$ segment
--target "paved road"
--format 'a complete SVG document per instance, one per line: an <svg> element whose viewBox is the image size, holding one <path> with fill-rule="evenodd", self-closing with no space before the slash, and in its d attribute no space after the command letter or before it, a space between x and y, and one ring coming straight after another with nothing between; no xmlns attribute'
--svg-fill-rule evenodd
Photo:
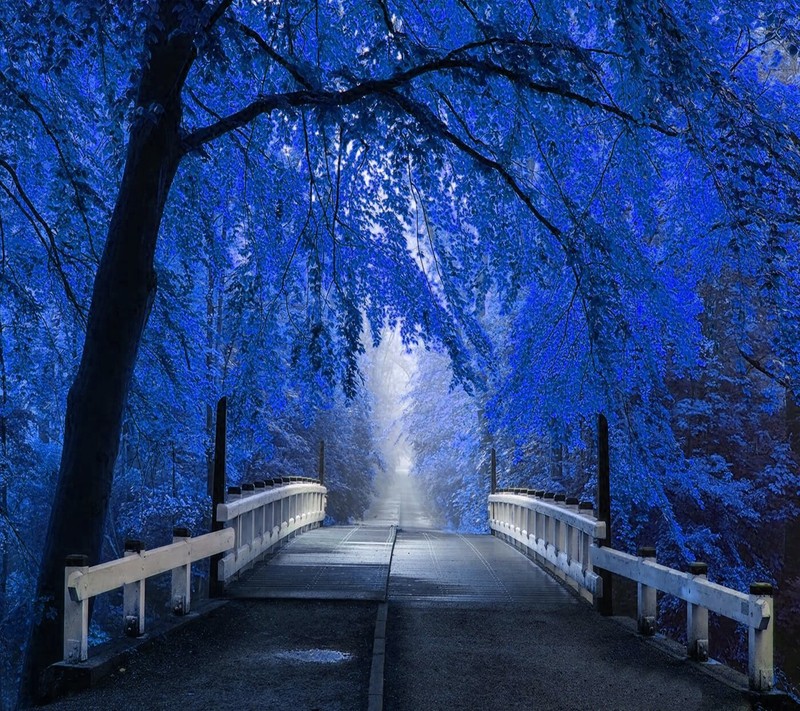
<svg viewBox="0 0 800 711"><path fill-rule="evenodd" d="M238 598L271 598L294 599L300 598L328 600L385 600L391 554L395 536L395 528L390 526L359 526L323 527L309 531L292 540L268 561L258 564L228 589L228 596Z"/></svg>
<svg viewBox="0 0 800 711"><path fill-rule="evenodd" d="M398 534L390 577L386 649L384 702L386 711L448 711L452 709L486 709L530 711L537 709L647 711L717 711L751 708L739 692L706 675L686 660L672 658L610 619L600 617L586 604L579 601L518 551L494 537L417 531Z"/></svg>
<svg viewBox="0 0 800 711"><path fill-rule="evenodd" d="M751 708L737 691L704 674L686 660L669 657L612 620L603 618L565 589L520 552L495 537L442 533L436 518L408 477L393 482L388 489L399 500L398 517L401 522L391 564L386 646L384 705L387 711L514 710L722 711Z"/></svg>
<svg viewBox="0 0 800 711"><path fill-rule="evenodd" d="M46 707L50 711L206 711L210 709L248 711L292 710L297 711L366 711L375 617L377 602L324 602L304 600L236 600L174 633L150 649L138 654L95 688Z"/></svg>

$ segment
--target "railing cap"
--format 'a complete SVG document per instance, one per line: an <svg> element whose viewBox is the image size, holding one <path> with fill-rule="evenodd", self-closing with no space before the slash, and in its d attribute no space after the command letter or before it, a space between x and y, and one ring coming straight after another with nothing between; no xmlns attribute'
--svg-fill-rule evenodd
<svg viewBox="0 0 800 711"><path fill-rule="evenodd" d="M578 506L579 504L579 500L575 497L568 497L566 500L566 504L570 506Z"/></svg>
<svg viewBox="0 0 800 711"><path fill-rule="evenodd" d="M595 509L593 503L587 501L583 501L578 504L578 506L579 510L584 511L591 510Z"/></svg>
<svg viewBox="0 0 800 711"><path fill-rule="evenodd" d="M241 485L242 492L246 491L251 492L255 490L255 488L254 484L250 483L245 483Z"/></svg>
<svg viewBox="0 0 800 711"><path fill-rule="evenodd" d="M638 556L645 558L656 558L656 548L651 546L643 546L638 549Z"/></svg>
<svg viewBox="0 0 800 711"><path fill-rule="evenodd" d="M704 562L696 561L689 564L689 572L693 575L707 575L708 571L708 564Z"/></svg>
<svg viewBox="0 0 800 711"><path fill-rule="evenodd" d="M771 583L765 582L752 582L749 589L751 595L773 596L773 587Z"/></svg>
<svg viewBox="0 0 800 711"><path fill-rule="evenodd" d="M266 488L266 483L262 480L258 480L253 482L253 486L258 489L261 489Z"/></svg>
<svg viewBox="0 0 800 711"><path fill-rule="evenodd" d="M240 486L229 486L226 492L230 495L240 495L242 490Z"/></svg>
<svg viewBox="0 0 800 711"><path fill-rule="evenodd" d="M566 495L562 493L559 493L555 494L554 499L557 502L565 502L566 500Z"/></svg>
<svg viewBox="0 0 800 711"><path fill-rule="evenodd" d="M173 528L173 538L191 538L191 533L189 527L178 526Z"/></svg>
<svg viewBox="0 0 800 711"><path fill-rule="evenodd" d="M138 539L126 539L124 543L124 550L127 552L134 552L139 553L146 548L145 547L142 541Z"/></svg>
<svg viewBox="0 0 800 711"><path fill-rule="evenodd" d="M71 554L66 556L65 561L65 566L70 567L86 567L89 565L89 561L88 556L81 554Z"/></svg>
<svg viewBox="0 0 800 711"><path fill-rule="evenodd" d="M555 495L555 493L553 492L546 492L543 494L543 498L548 499L554 499Z"/></svg>

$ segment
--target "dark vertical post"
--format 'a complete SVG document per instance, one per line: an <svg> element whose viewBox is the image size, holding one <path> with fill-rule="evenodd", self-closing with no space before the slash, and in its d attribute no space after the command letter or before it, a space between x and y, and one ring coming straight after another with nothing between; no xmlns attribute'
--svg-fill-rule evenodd
<svg viewBox="0 0 800 711"><path fill-rule="evenodd" d="M496 462L496 452L495 448L491 448L491 492L492 494L496 493L497 485Z"/></svg>
<svg viewBox="0 0 800 711"><path fill-rule="evenodd" d="M216 520L217 505L225 502L226 482L226 441L227 419L227 397L221 397L217 404L212 491L212 513L211 528L212 532L223 529L223 523ZM210 558L209 593L209 597L218 597L222 595L222 585L218 578L218 563L223 555L217 554Z"/></svg>
<svg viewBox="0 0 800 711"><path fill-rule="evenodd" d="M325 468L325 441L321 439L319 447L318 470L318 479L320 484L324 486Z"/></svg>
<svg viewBox="0 0 800 711"><path fill-rule="evenodd" d="M611 510L610 487L610 469L608 431L608 425L606 417L601 413L598 417L598 465L597 488L597 517L606 523L606 534L603 540L598 541L599 545L609 546L611 542ZM600 569L599 573L602 581L602 595L596 599L597 610L603 615L612 616L612 576L610 572Z"/></svg>

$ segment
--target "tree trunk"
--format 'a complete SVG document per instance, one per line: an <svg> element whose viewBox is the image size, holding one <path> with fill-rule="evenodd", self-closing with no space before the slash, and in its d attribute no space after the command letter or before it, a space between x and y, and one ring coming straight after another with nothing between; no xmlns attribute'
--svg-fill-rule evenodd
<svg viewBox="0 0 800 711"><path fill-rule="evenodd" d="M5 360L3 323L0 319L0 511L4 517L8 517L7 485L8 479L8 453L6 408L7 404L7 378ZM2 625L7 611L7 582L9 574L9 567L8 540L10 536L10 531L0 557L0 625ZM3 708L7 677L6 664L0 664L0 708ZM10 526L10 521L6 521L2 526Z"/></svg>
<svg viewBox="0 0 800 711"><path fill-rule="evenodd" d="M783 579L787 582L800 578L800 518L789 519L785 524ZM787 387L785 411L787 430L791 450L796 462L800 462L800 405L796 400L791 389ZM797 493L795 493L795 500L786 503L793 504L800 504Z"/></svg>
<svg viewBox="0 0 800 711"><path fill-rule="evenodd" d="M21 691L22 703L39 698L39 677L48 665L62 658L64 558L72 553L89 555L90 564L99 563L125 404L139 346L156 290L154 258L157 237L168 193L182 155L179 131L181 116L180 92L195 55L191 36L178 30L172 0L161 2L157 18L147 32L155 38L149 46L150 56L140 80L135 121L131 128L124 172L101 261L96 274L80 367L68 395L62 456L37 587L37 607L28 647Z"/></svg>

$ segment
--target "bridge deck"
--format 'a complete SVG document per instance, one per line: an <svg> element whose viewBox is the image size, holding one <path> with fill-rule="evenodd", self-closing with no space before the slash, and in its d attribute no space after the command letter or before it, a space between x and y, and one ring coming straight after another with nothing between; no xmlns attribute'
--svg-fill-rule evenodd
<svg viewBox="0 0 800 711"><path fill-rule="evenodd" d="M424 530L402 531L398 536L393 557L389 587L389 599L393 602L415 602L431 605L478 604L490 606L512 606L527 609L548 609L554 606L572 607L580 603L544 572L510 546L493 537L484 535L465 535Z"/></svg>
<svg viewBox="0 0 800 711"><path fill-rule="evenodd" d="M259 563L239 580L228 588L228 596L236 598L251 598L385 600L395 528L390 526L338 526L311 530L293 539L269 560Z"/></svg>
<svg viewBox="0 0 800 711"><path fill-rule="evenodd" d="M235 600L202 623L191 626L176 641L138 659L128 671L98 688L50 707L56 709L246 708L367 709L374 618L381 600L389 599L385 638L383 704L388 711L579 709L611 709L644 711L749 709L740 692L705 674L683 658L671 657L614 621L598 616L589 606L577 600L524 555L494 537L444 533L406 477L395 478L362 525L325 528L301 534L265 564L260 564L231 588L232 595L271 600Z"/></svg>

